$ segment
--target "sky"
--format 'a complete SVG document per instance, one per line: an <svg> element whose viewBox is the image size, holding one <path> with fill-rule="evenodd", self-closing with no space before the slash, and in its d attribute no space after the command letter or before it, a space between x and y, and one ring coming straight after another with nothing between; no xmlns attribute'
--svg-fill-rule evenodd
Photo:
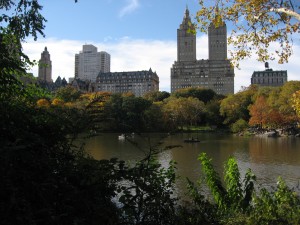
<svg viewBox="0 0 300 225"><path fill-rule="evenodd" d="M170 91L170 69L177 58L177 30L182 21L186 7L190 10L190 14L193 21L196 13L199 8L198 0L78 0L78 4L73 0L39 0L43 7L42 14L47 20L44 31L45 37L39 36L37 42L30 38L23 44L24 52L33 60L39 60L46 46L51 56L52 66L52 78L54 82L58 76L68 79L74 76L75 54L82 50L82 45L91 44L97 47L99 51L107 51L111 56L111 72L131 71L150 70L156 71L160 79L160 91ZM253 58L240 62L240 69L235 69L235 92L250 85L250 79L253 71L265 70L264 65ZM300 80L300 75L297 70L300 59L300 44L294 44L294 53L287 64L280 65L275 60L269 63L272 70L288 70L288 80ZM208 39L206 34L197 32L197 59L208 59ZM38 69L36 65L29 71L38 77Z"/></svg>

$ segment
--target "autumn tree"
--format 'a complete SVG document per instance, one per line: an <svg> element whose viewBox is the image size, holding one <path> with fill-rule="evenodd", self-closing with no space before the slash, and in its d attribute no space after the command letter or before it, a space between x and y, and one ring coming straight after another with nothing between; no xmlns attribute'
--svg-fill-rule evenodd
<svg viewBox="0 0 300 225"><path fill-rule="evenodd" d="M253 54L257 55L257 60L263 62L276 59L278 56L278 62L283 63L287 62L292 53L293 38L300 32L300 4L298 0L219 0L214 3L210 4L207 1L201 0L199 2L201 9L197 12L196 16L198 27L201 31L206 31L210 25L219 26L223 21L228 22L232 29L231 33L228 39L228 43L233 46L233 51L230 52L234 64L238 66L240 60L250 58ZM277 43L274 52L270 52L270 44Z"/></svg>
<svg viewBox="0 0 300 225"><path fill-rule="evenodd" d="M292 99L293 105L292 105L298 116L299 119L300 117L300 90L298 91L297 91L293 94Z"/></svg>
<svg viewBox="0 0 300 225"><path fill-rule="evenodd" d="M300 81L289 81L282 86L278 100L278 105L279 111L283 114L287 121L285 122L290 123L292 123L296 121L297 121L295 112L293 109L292 95L297 91L300 90Z"/></svg>
<svg viewBox="0 0 300 225"><path fill-rule="evenodd" d="M66 102L72 102L80 98L81 92L77 90L77 89L73 87L68 85L69 86L59 88L59 89L55 91L55 97L60 99Z"/></svg>
<svg viewBox="0 0 300 225"><path fill-rule="evenodd" d="M231 124L235 122L240 119L242 119L246 121L248 121L250 117L248 107L252 102L252 98L256 92L258 87L254 86L250 86L250 87L246 89L235 94L231 94L229 95L221 101L220 110L220 114L225 117L224 123L227 124Z"/></svg>
<svg viewBox="0 0 300 225"><path fill-rule="evenodd" d="M249 121L249 124L252 125L259 125L260 127L261 128L266 125L267 118L270 110L270 108L267 104L267 102L264 96L259 96L256 100L254 104L249 107L249 109L251 117Z"/></svg>
<svg viewBox="0 0 300 225"><path fill-rule="evenodd" d="M163 105L163 110L165 114L166 114L173 126L178 126L182 128L186 125L195 125L199 122L200 122L202 118L201 118L206 112L205 104L201 101L196 98L190 97L186 98L182 97L177 98L173 97L170 97L165 103L164 107Z"/></svg>

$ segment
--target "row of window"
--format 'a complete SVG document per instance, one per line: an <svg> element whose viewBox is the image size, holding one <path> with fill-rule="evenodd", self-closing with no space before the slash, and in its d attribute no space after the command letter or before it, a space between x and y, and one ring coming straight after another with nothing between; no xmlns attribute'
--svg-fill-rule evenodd
<svg viewBox="0 0 300 225"><path fill-rule="evenodd" d="M253 77L280 77L287 76L287 74L285 73L279 73L281 72L277 73L275 72L273 73L255 73L254 72Z"/></svg>
<svg viewBox="0 0 300 225"><path fill-rule="evenodd" d="M266 83L264 84L271 83L275 84L278 83L283 83L284 81L284 79L280 78L273 78L271 79L253 79L254 84L262 84Z"/></svg>

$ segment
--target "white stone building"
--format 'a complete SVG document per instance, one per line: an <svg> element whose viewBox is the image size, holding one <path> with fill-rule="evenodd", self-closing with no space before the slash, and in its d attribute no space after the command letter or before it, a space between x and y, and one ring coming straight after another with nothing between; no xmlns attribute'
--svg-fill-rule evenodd
<svg viewBox="0 0 300 225"><path fill-rule="evenodd" d="M75 79L88 80L94 82L96 81L97 75L101 72L110 72L110 54L104 51L98 52L96 47L92 45L83 45L83 49L80 53L75 55Z"/></svg>
<svg viewBox="0 0 300 225"><path fill-rule="evenodd" d="M100 72L97 78L96 83L96 91L107 91L113 93L133 93L136 97L140 97L148 92L157 91L159 90L159 78L157 74L150 69L150 70L137 71L125 72L112 72L104 73Z"/></svg>

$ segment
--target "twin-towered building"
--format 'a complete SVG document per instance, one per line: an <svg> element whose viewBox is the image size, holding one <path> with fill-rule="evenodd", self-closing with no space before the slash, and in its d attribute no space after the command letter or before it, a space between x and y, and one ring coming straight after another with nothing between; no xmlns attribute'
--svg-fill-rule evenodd
<svg viewBox="0 0 300 225"><path fill-rule="evenodd" d="M209 60L196 60L196 40L195 29L192 24L188 9L186 9L184 17L177 32L177 61L175 61L171 69L171 92L184 88L193 87L201 87L214 90L218 94L226 95L234 92L234 69L231 65L230 61L227 58L227 31L226 24L222 21L218 27L213 24L210 25L208 30Z"/></svg>

